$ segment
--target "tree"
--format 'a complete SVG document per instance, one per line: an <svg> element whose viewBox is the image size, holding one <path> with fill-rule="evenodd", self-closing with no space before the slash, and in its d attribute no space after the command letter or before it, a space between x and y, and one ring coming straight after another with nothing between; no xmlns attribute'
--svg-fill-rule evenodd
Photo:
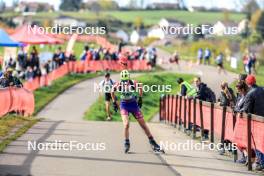
<svg viewBox="0 0 264 176"><path fill-rule="evenodd" d="M76 11L80 10L82 0L62 0L62 3L60 5L60 9L66 11Z"/></svg>
<svg viewBox="0 0 264 176"><path fill-rule="evenodd" d="M137 7L137 1L135 0L130 0L129 3L129 8L132 9L136 9Z"/></svg>
<svg viewBox="0 0 264 176"><path fill-rule="evenodd" d="M260 8L256 1L254 0L248 0L248 2L244 5L243 10L243 11L247 13L247 18L250 19L251 19L251 15L256 11L260 9Z"/></svg>
<svg viewBox="0 0 264 176"><path fill-rule="evenodd" d="M262 14L262 11L261 10L257 10L251 17L251 19L250 23L251 27L255 30L257 29L257 26Z"/></svg>
<svg viewBox="0 0 264 176"><path fill-rule="evenodd" d="M261 35L264 39L264 11L262 11L256 26L256 31L260 32Z"/></svg>
<svg viewBox="0 0 264 176"><path fill-rule="evenodd" d="M99 4L101 9L104 10L116 10L120 7L118 5L115 1L109 0L99 0L98 3Z"/></svg>
<svg viewBox="0 0 264 176"><path fill-rule="evenodd" d="M143 25L143 21L141 17L138 16L135 18L134 25L138 31Z"/></svg>
<svg viewBox="0 0 264 176"><path fill-rule="evenodd" d="M3 0L1 1L0 2L0 11L3 12L5 10L6 6L5 2Z"/></svg>
<svg viewBox="0 0 264 176"><path fill-rule="evenodd" d="M96 13L97 17L98 16L101 10L101 7L99 3L97 2L92 2L92 4L90 6L90 10L95 13Z"/></svg>
<svg viewBox="0 0 264 176"><path fill-rule="evenodd" d="M224 21L226 22L230 21L230 16L228 11L226 10L225 9L223 16L224 14Z"/></svg>

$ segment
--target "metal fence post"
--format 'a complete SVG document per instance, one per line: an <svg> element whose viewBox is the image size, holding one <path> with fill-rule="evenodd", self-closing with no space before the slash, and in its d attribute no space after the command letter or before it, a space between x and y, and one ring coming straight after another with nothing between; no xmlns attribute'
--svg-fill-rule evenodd
<svg viewBox="0 0 264 176"><path fill-rule="evenodd" d="M181 121L182 115L181 111L182 113L182 96L180 96L180 102L179 115L179 119L178 123L179 121L178 126L178 130L180 130L181 126Z"/></svg>
<svg viewBox="0 0 264 176"><path fill-rule="evenodd" d="M226 117L226 113L227 107L225 106L223 107L222 116L222 121L221 136L221 141L223 149L224 151L224 149L225 141L224 143L225 137L225 129Z"/></svg>
<svg viewBox="0 0 264 176"><path fill-rule="evenodd" d="M191 125L190 127L191 123L191 101L192 101L189 97L188 102L188 130L191 130Z"/></svg>
<svg viewBox="0 0 264 176"><path fill-rule="evenodd" d="M176 109L175 118L174 127L178 126L177 125L178 119L178 108L179 106L178 101L179 97L180 96L176 95Z"/></svg>
<svg viewBox="0 0 264 176"><path fill-rule="evenodd" d="M201 140L203 138L204 134L204 128L203 115L202 105L202 101L200 99L199 101L199 105L200 115L201 129Z"/></svg>
<svg viewBox="0 0 264 176"><path fill-rule="evenodd" d="M183 121L184 125L184 133L186 130L186 120L187 116L186 118L187 114L187 101L185 97L184 99L184 123Z"/></svg>
<svg viewBox="0 0 264 176"><path fill-rule="evenodd" d="M162 111L163 107L162 102L162 95L159 100L159 121L163 120L162 119Z"/></svg>
<svg viewBox="0 0 264 176"><path fill-rule="evenodd" d="M251 137L251 122L252 116L253 115L249 114L247 116L247 145L248 161L248 170L251 171L252 169L252 152Z"/></svg>
<svg viewBox="0 0 264 176"><path fill-rule="evenodd" d="M194 97L193 102L193 136L192 136L194 140L196 137L196 100Z"/></svg>
<svg viewBox="0 0 264 176"><path fill-rule="evenodd" d="M210 124L210 142L213 143L214 143L214 103L211 103L211 112L210 119L211 117Z"/></svg>

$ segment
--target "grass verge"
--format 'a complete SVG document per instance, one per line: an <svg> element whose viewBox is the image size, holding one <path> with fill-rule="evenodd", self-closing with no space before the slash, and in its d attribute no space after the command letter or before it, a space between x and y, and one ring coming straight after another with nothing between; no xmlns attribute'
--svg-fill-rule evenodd
<svg viewBox="0 0 264 176"><path fill-rule="evenodd" d="M0 136L1 140L0 145L0 152L2 152L8 144L15 140L22 135L37 122L39 121L39 119L32 117L25 117L14 115L8 115L3 117L2 117L0 121ZM19 129L13 129L17 127Z"/></svg>
<svg viewBox="0 0 264 176"><path fill-rule="evenodd" d="M101 75L101 73L93 73L89 74L73 74L67 75L53 82L51 86L41 88L35 91L34 90L35 102L35 110L34 115L35 115L50 102L59 95L66 90L76 84L87 79L95 77ZM0 118L0 152L2 152L8 144L15 140L22 135L37 122L41 119L39 119L34 117L24 117L16 115L6 115L6 116Z"/></svg>
<svg viewBox="0 0 264 176"><path fill-rule="evenodd" d="M171 85L171 92L168 93L175 93L178 91L179 87L176 82L176 78L177 78L181 77L187 81L188 81L192 80L194 76L192 75L187 75L171 73L150 73L138 77L135 79L139 82L143 83L143 85ZM144 115L145 120L148 121L158 112L159 100L160 97L162 93L156 92L148 92L143 94L143 104L142 111ZM87 120L104 121L106 118L104 99L104 97L100 96L98 100L87 110L84 116L84 119ZM113 109L111 109L113 121L121 121L120 113L114 113ZM131 118L132 121L134 121L134 118Z"/></svg>

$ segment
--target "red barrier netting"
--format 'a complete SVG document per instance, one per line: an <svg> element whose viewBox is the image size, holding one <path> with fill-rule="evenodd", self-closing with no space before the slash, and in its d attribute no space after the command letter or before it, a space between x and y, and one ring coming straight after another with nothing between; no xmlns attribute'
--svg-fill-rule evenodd
<svg viewBox="0 0 264 176"><path fill-rule="evenodd" d="M46 75L29 80L24 83L24 89L14 89L16 88L2 89L0 92L0 101L1 105L0 110L0 117L11 111L22 112L25 114L32 114L34 110L34 95L26 90L33 91L41 87L50 85L53 81L62 77L71 72L75 72L80 73L91 71L96 71L113 70L117 71L122 70L120 63L117 61L108 61L105 60L101 61L83 61L69 62L65 64L54 70ZM129 69L132 70L148 70L152 68L146 64L148 63L144 60L134 60L132 61L128 61ZM97 39L100 40L102 39Z"/></svg>
<svg viewBox="0 0 264 176"><path fill-rule="evenodd" d="M2 116L9 112L15 111L16 112L22 113L25 115L29 115L33 114L35 105L34 102L34 97L33 93L23 88L13 88L9 87L11 88L1 89L0 92L0 104L1 102L0 111L0 116Z"/></svg>
<svg viewBox="0 0 264 176"><path fill-rule="evenodd" d="M251 138L252 142L252 149L256 149L255 148L259 150L263 153L264 153L264 135L263 131L264 127L264 123L252 119L251 124L252 129L251 127L252 134ZM234 133L233 140L237 145L238 147L243 148L247 148L247 119L245 118L238 118L237 122L236 123Z"/></svg>
<svg viewBox="0 0 264 176"><path fill-rule="evenodd" d="M196 125L202 126L201 121L201 113L203 117L203 123L204 129L210 130L211 120L211 106L202 104L202 112L200 112L200 105L197 99L195 107L194 105L194 100L187 100L186 101L186 106L184 106L184 98L178 97L177 105L178 109L176 107L176 97L171 95L169 96L164 96L161 102L165 102L162 107L161 113L167 121L171 123L175 122L175 118L176 116L184 122L184 112L186 108L186 125L188 125L189 121L193 123L194 117L194 107L196 108ZM224 127L224 139L229 140L237 144L238 147L243 148L247 148L247 118L237 118L237 121L234 125L234 116L232 112L227 111L226 113ZM251 122L252 132L251 141L253 149L257 149L264 153L264 135L263 131L264 127L264 123L253 119ZM223 108L213 108L214 118L214 122L213 126L215 135L220 138L222 134L223 118ZM189 111L190 107L191 109L190 114ZM191 101L190 105L189 101Z"/></svg>

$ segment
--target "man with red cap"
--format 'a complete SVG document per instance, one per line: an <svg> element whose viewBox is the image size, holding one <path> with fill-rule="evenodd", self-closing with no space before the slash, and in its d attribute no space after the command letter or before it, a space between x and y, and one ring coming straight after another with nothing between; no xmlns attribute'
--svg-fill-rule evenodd
<svg viewBox="0 0 264 176"><path fill-rule="evenodd" d="M257 86L256 81L256 77L253 75L248 75L245 81L247 81L246 82L250 89L248 93L246 94L245 98L245 102L243 108L246 113L249 113L258 115L263 117L264 119L264 88L262 87ZM255 150L256 155L257 159L256 166L256 170L260 171L264 169L264 154L258 150Z"/></svg>
<svg viewBox="0 0 264 176"><path fill-rule="evenodd" d="M250 89L245 98L245 105L243 109L245 110L245 112L258 115L260 116L264 116L264 89L256 84L256 77L253 75L248 75L246 79L246 82Z"/></svg>

